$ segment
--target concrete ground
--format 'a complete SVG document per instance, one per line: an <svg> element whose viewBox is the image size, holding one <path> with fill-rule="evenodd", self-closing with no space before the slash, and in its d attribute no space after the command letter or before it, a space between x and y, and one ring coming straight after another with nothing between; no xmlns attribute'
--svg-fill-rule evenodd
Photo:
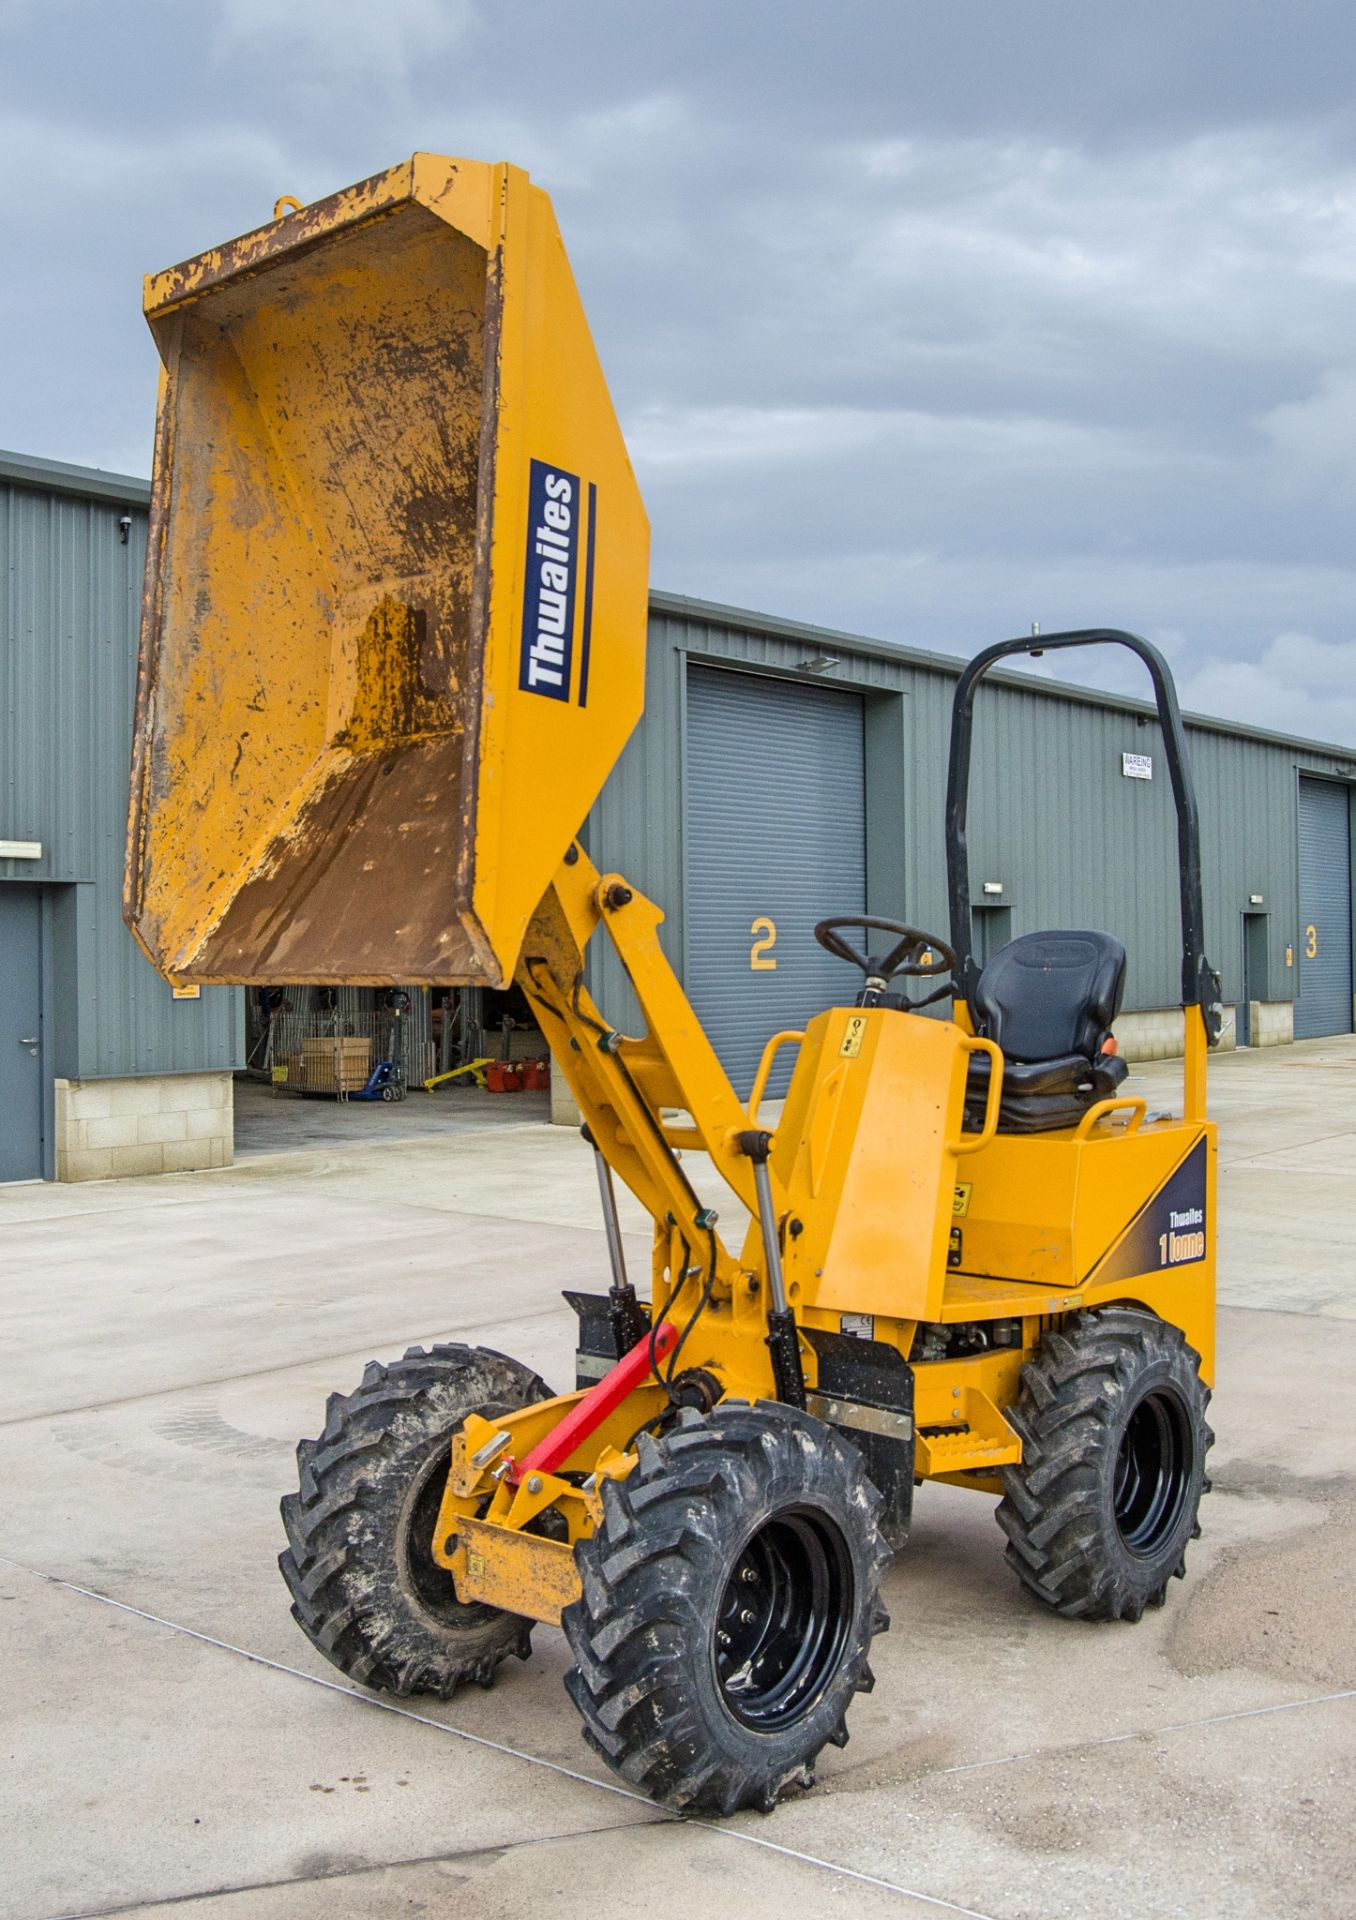
<svg viewBox="0 0 1356 1920"><path fill-rule="evenodd" d="M521 1091L510 1094L492 1094L471 1086L445 1085L429 1094L415 1087L402 1102L339 1100L321 1095L299 1095L278 1091L262 1082L237 1078L235 1086L235 1160L303 1149L363 1146L511 1125L520 1126L526 1121L545 1122L549 1117L550 1093Z"/></svg>
<svg viewBox="0 0 1356 1920"><path fill-rule="evenodd" d="M1350 1458L1356 1358L1356 1040L1220 1057L1212 1079L1222 1130L1221 1361L1206 1529L1167 1608L1135 1626L1066 1624L1035 1607L1006 1572L990 1499L931 1486L920 1492L915 1536L886 1579L893 1626L873 1656L879 1685L853 1709L851 1745L824 1757L818 1790L763 1817L679 1824L621 1791L586 1749L560 1682L568 1662L560 1633L538 1628L529 1664L512 1663L493 1692L395 1705L348 1687L293 1627L274 1564L295 1437L317 1432L328 1390L353 1386L367 1358L449 1336L500 1345L568 1383L572 1327L558 1289L602 1283L604 1255L590 1163L575 1135L480 1106L421 1110L416 1097L369 1127L330 1117L299 1153L249 1152L233 1170L95 1186L0 1189L5 1302L0 1541L0 1912L12 1920L120 1914L229 1920L383 1920L396 1915L682 1920L808 1912L1043 1920L1266 1920L1351 1913L1356 1872L1351 1809L1356 1792L1356 1474ZM1174 1069L1153 1067L1132 1083L1168 1105Z"/></svg>

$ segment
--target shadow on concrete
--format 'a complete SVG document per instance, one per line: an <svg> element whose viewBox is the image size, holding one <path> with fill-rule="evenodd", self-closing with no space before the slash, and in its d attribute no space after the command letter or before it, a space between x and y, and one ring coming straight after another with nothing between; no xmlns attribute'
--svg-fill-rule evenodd
<svg viewBox="0 0 1356 1920"><path fill-rule="evenodd" d="M281 1093L258 1081L239 1076L235 1080L235 1161L287 1153L388 1144L401 1139L422 1139L498 1127L549 1122L550 1095L546 1092L491 1093L477 1089L411 1090L403 1102L394 1103L341 1100L321 1095Z"/></svg>

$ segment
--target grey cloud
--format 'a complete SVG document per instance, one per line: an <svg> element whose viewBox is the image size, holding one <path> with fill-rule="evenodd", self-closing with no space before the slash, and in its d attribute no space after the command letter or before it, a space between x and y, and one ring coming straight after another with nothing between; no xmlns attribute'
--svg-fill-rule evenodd
<svg viewBox="0 0 1356 1920"><path fill-rule="evenodd" d="M414 68L462 43L480 23L473 0L383 0L378 11L366 0L289 0L281 7L276 0L219 0L213 49L227 57L240 49L259 59L291 66L300 59L328 78L340 81L349 76L370 87L374 76L407 81Z"/></svg>
<svg viewBox="0 0 1356 1920"><path fill-rule="evenodd" d="M1303 399L1282 403L1264 414L1259 424L1270 439L1290 475L1302 486L1336 486L1346 497L1343 505L1349 508L1351 491L1356 487L1356 367L1342 367L1324 372L1315 390Z"/></svg>
<svg viewBox="0 0 1356 1920"><path fill-rule="evenodd" d="M149 455L155 360L139 316L139 275L265 220L278 193L315 197L422 147L518 160L552 192L651 510L657 584L960 652L1029 623L1117 622L1166 635L1196 705L1352 739L1356 576L1349 549L1356 415L1356 159L1351 12L1336 1L1209 0L1118 9L1072 0L928 0L638 9L631 0L490 8L470 1L224 0L196 9L150 0L122 11L0 0L0 163L12 188L0 210L0 353L12 373L0 388L0 445L144 471Z"/></svg>

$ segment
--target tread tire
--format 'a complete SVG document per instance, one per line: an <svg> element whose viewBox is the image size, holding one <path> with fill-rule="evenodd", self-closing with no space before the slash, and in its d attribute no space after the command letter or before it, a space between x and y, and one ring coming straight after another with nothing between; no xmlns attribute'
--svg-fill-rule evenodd
<svg viewBox="0 0 1356 1920"><path fill-rule="evenodd" d="M687 1409L664 1438L640 1437L633 1473L604 1487L602 1526L574 1550L583 1590L561 1620L575 1663L564 1682L584 1721L584 1738L625 1781L677 1812L730 1814L747 1805L769 1811L788 1787L813 1785L815 1759L826 1742L847 1743L846 1713L855 1694L874 1685L868 1659L872 1637L890 1624L878 1597L881 1577L892 1556L879 1531L880 1496L865 1475L859 1454L834 1428L782 1404L726 1401L706 1417ZM788 1521L821 1529L844 1576L834 1641L790 1723L755 1729L736 1715L716 1675L716 1633L747 1543Z"/></svg>
<svg viewBox="0 0 1356 1920"><path fill-rule="evenodd" d="M1204 1463L1214 1436L1205 1419L1210 1393L1199 1375L1199 1358L1178 1328L1139 1308L1110 1307L1079 1314L1045 1336L1033 1359L1022 1368L1020 1397L1007 1416L1024 1443L1021 1463L1001 1469L1005 1490L996 1515L1008 1541L1006 1557L1028 1591L1053 1611L1070 1618L1138 1621L1147 1606L1162 1606L1171 1577L1184 1577L1186 1544L1201 1533L1197 1515L1201 1494L1209 1489ZM1158 1529L1138 1552L1129 1547L1118 1524L1114 1501L1118 1459L1132 1416L1152 1397L1172 1408L1180 1424L1181 1464L1169 1477L1176 1491Z"/></svg>
<svg viewBox="0 0 1356 1920"><path fill-rule="evenodd" d="M413 1543L423 1524L431 1530L452 1435L471 1411L492 1417L551 1396L544 1382L526 1366L493 1350L451 1344L411 1349L392 1365L370 1362L355 1393L329 1396L323 1435L298 1445L299 1490L284 1497L280 1507L289 1545L278 1560L296 1620L313 1645L340 1670L364 1686L396 1695L431 1694L446 1699L467 1679L488 1687L498 1666L510 1653L527 1658L532 1622L497 1608L457 1602L452 1577Z"/></svg>

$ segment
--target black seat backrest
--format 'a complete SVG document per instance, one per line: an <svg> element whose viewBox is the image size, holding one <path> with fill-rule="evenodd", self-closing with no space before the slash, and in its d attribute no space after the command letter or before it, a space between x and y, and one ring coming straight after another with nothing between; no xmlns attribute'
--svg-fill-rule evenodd
<svg viewBox="0 0 1356 1920"><path fill-rule="evenodd" d="M993 956L983 968L975 993L978 1032L996 1042L1009 1060L1028 1063L1077 1054L1093 1061L1120 1007L1126 964L1126 950L1116 938L1098 931L1040 932L1017 937Z"/></svg>

